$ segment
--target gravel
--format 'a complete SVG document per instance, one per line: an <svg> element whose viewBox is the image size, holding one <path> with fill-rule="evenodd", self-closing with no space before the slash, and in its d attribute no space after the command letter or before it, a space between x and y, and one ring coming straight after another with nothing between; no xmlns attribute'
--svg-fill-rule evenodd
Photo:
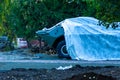
<svg viewBox="0 0 120 80"><path fill-rule="evenodd" d="M105 67L91 67L93 66L89 67L91 66L86 67L82 67L79 65L77 65L69 69L62 70L58 70L54 68L52 69L26 69L22 68L14 69L7 71L1 71L0 74L0 80L120 80L120 67L109 66Z"/></svg>

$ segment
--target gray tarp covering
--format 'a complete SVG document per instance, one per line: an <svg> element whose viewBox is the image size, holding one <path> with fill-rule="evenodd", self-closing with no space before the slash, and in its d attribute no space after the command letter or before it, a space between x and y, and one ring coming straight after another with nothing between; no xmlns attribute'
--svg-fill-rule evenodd
<svg viewBox="0 0 120 80"><path fill-rule="evenodd" d="M79 59L88 60L120 60L120 27L119 27L115 29L111 28L106 29L106 27L98 25L98 20L94 18L88 17L78 17L76 18L72 18L64 20L64 22L62 24L63 27L65 32L65 38L68 52L72 59L74 59L81 60Z"/></svg>

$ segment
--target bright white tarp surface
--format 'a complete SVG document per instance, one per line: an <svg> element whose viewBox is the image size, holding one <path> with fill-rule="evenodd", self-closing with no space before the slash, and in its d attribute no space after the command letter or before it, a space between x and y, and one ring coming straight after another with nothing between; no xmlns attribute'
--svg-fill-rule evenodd
<svg viewBox="0 0 120 80"><path fill-rule="evenodd" d="M72 59L83 60L120 60L120 27L116 28L117 29L112 29L111 27L107 29L103 26L98 25L98 21L100 21L96 19L91 17L78 17L76 18L72 18L64 20L62 24L63 27L65 32L65 38L68 52Z"/></svg>

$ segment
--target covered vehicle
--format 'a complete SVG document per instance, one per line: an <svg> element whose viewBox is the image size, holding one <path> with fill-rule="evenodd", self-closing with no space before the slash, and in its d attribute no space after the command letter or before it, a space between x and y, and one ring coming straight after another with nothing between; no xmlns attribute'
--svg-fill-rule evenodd
<svg viewBox="0 0 120 80"><path fill-rule="evenodd" d="M99 25L99 20L96 19L91 17L75 17L77 18L73 18L67 19L63 21L51 28L44 30L38 31L37 34L42 34L42 36L40 37L46 38L47 37L47 40L49 40L48 43L49 45L49 42L53 44L55 41L55 44L54 44L57 51L60 54L64 51L73 59L82 60L80 59L87 60L120 60L120 28L119 26L115 29L114 29L110 26L107 30L105 26L101 25ZM65 38L62 38L64 39L59 38L58 33ZM51 36L50 33L53 33L54 35L52 38ZM67 47L67 50L62 49L64 48L62 47ZM62 42L57 44L56 43L57 41L56 40L58 40L58 42ZM58 48L60 45L61 47L58 50ZM50 37L48 37L46 36L50 36ZM56 28L59 27L61 28ZM61 44L63 44L64 42L64 45ZM119 25L119 23L117 24ZM59 31L60 30L62 31ZM51 39L53 40L50 40ZM65 39L65 42L64 41ZM66 46L65 45L66 43Z"/></svg>

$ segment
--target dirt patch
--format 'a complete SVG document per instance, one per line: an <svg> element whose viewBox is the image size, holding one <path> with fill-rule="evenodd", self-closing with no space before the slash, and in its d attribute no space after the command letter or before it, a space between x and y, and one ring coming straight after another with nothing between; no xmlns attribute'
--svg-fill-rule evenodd
<svg viewBox="0 0 120 80"><path fill-rule="evenodd" d="M111 67L113 66L105 67L82 67L78 65L75 66L75 67L68 69L64 70L50 69L13 69L8 71L4 71L0 72L0 80L120 80L120 67Z"/></svg>
<svg viewBox="0 0 120 80"><path fill-rule="evenodd" d="M65 79L66 80L116 80L116 79L110 76L106 76L99 74L97 74L93 72L89 72L89 73L80 74L72 76L71 78Z"/></svg>

